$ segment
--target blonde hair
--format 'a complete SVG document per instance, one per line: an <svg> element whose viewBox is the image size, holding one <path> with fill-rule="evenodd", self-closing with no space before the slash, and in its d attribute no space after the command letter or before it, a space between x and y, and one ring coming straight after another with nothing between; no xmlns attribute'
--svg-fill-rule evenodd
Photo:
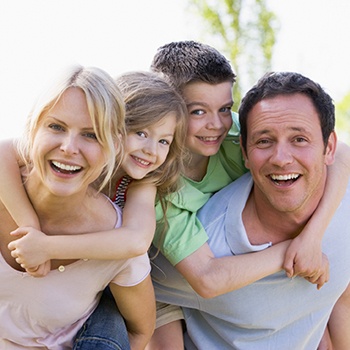
<svg viewBox="0 0 350 350"><path fill-rule="evenodd" d="M126 73L118 77L116 81L120 89L123 96L126 110L126 116L125 120L127 133L139 131L159 122L170 113L174 113L176 117L176 127L173 141L170 146L167 158L161 166L148 174L144 179L140 180L154 183L157 187L158 196L162 197L177 190L178 183L178 179L183 170L183 162L186 152L184 144L187 130L187 108L182 98L179 94L166 80L162 75L156 73L139 71Z"/></svg>
<svg viewBox="0 0 350 350"><path fill-rule="evenodd" d="M53 85L40 96L32 111L28 117L23 136L17 144L18 151L22 159L26 165L31 165L34 157L32 153L33 144L35 136L43 116L56 105L62 95L68 88L75 87L80 89L84 92L94 131L98 141L101 145L106 157L106 162L99 179L99 189L102 189L108 182L112 176L116 167L116 159L118 167L123 156L123 144L120 140L125 137L125 110L123 100L120 92L115 82L111 76L101 69L94 67L83 67L79 65L75 65L68 68Z"/></svg>

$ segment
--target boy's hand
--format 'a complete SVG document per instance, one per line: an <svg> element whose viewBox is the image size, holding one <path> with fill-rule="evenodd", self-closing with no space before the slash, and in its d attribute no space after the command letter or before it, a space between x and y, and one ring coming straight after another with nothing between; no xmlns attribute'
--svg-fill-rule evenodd
<svg viewBox="0 0 350 350"><path fill-rule="evenodd" d="M9 243L8 247L11 252L11 256L15 258L17 263L27 270L27 272L36 277L45 276L50 270L50 258L48 255L46 240L47 236L42 232L30 227L22 227L10 233L12 235L20 237L20 238Z"/></svg>
<svg viewBox="0 0 350 350"><path fill-rule="evenodd" d="M285 269L288 277L298 276L306 278L310 282L316 284L319 290L329 279L329 263L326 255L322 254L320 245L315 242L306 242L302 236L297 236L291 243L286 252L283 268Z"/></svg>

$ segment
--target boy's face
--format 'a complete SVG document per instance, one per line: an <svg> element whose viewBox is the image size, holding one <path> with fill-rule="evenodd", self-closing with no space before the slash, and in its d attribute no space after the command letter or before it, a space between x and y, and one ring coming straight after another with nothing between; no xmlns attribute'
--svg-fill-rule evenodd
<svg viewBox="0 0 350 350"><path fill-rule="evenodd" d="M182 94L187 106L189 118L188 130L186 140L186 145L192 155L198 155L208 157L217 153L223 141L232 125L231 109L233 104L232 93L232 82L226 82L214 85L202 82L195 82L189 84L182 90Z"/></svg>

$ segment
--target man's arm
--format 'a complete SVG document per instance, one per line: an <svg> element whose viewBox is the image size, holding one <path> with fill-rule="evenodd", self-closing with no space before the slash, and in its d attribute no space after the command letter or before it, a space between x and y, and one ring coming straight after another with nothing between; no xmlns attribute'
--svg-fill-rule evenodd
<svg viewBox="0 0 350 350"><path fill-rule="evenodd" d="M328 326L332 342L334 349L339 350L346 350L350 349L350 288L349 284L347 288L338 300L334 307L329 320Z"/></svg>

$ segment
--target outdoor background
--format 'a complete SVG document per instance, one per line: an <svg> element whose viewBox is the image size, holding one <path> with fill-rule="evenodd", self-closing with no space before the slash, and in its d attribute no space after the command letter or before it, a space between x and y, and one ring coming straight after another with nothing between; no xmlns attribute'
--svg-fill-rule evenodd
<svg viewBox="0 0 350 350"><path fill-rule="evenodd" d="M159 46L172 41L187 40L201 41L222 50L220 38L214 36L205 19L201 16L191 0L8 0L0 0L0 98L1 116L0 139L18 136L21 132L27 115L36 97L51 77L55 77L60 70L69 64L78 63L88 66L97 66L107 71L113 76L132 70L148 70L153 56ZM350 46L347 41L350 31L350 0L266 0L266 7L275 14L279 24L271 62L271 70L290 70L297 71L319 82L334 99L338 109L337 116L341 123L337 128L341 138L350 144ZM246 14L249 18L249 0L242 0L242 4L247 3ZM250 86L242 86L243 93ZM235 109L240 105L237 101Z"/></svg>

